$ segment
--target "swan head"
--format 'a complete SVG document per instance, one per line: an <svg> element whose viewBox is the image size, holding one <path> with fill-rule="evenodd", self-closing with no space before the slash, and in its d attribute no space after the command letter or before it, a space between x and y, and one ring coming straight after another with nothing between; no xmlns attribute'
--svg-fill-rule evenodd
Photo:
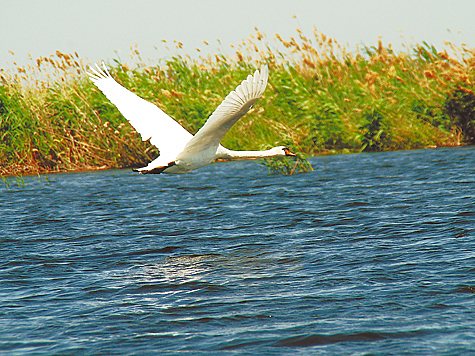
<svg viewBox="0 0 475 356"><path fill-rule="evenodd" d="M271 149L271 151L275 156L276 157L295 156L297 155L293 153L286 147L284 146L279 146Z"/></svg>

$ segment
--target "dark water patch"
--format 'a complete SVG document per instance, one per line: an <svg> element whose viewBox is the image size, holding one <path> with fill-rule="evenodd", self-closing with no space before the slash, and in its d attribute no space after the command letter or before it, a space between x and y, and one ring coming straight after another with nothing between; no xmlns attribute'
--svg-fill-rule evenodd
<svg viewBox="0 0 475 356"><path fill-rule="evenodd" d="M133 251L128 253L127 255L132 256L139 256L153 254L158 254L171 253L181 248L178 246L167 246L162 248L156 249L148 249L137 251Z"/></svg>
<svg viewBox="0 0 475 356"><path fill-rule="evenodd" d="M430 308L439 309L448 309L452 308L448 305L440 303L438 303L431 305Z"/></svg>
<svg viewBox="0 0 475 356"><path fill-rule="evenodd" d="M295 193L291 193L287 195L288 198L293 199L297 199L301 198L308 199L315 199L318 197L314 194L305 194L301 193L297 194Z"/></svg>
<svg viewBox="0 0 475 356"><path fill-rule="evenodd" d="M396 339L418 337L427 333L426 331L416 330L417 331L399 332L390 333L386 332L365 332L350 334L329 334L331 335L317 334L296 336L280 340L273 345L279 347L305 347L337 343L354 342L369 342L390 339Z"/></svg>
<svg viewBox="0 0 475 356"><path fill-rule="evenodd" d="M251 188L256 189L269 188L267 187L275 188L275 185L269 182L264 182L262 183L256 184L252 183L248 186Z"/></svg>
<svg viewBox="0 0 475 356"><path fill-rule="evenodd" d="M176 189L183 191L203 191L212 190L216 189L216 186L177 186Z"/></svg>
<svg viewBox="0 0 475 356"><path fill-rule="evenodd" d="M220 345L215 349L218 350L222 351L231 350L235 350L252 347L255 346L261 346L270 343L266 340L262 341L263 340L253 341L247 341L243 339L238 339L225 343L224 345Z"/></svg>
<svg viewBox="0 0 475 356"><path fill-rule="evenodd" d="M459 238L466 237L464 236L469 236L470 234L470 230L464 230L456 229L454 232L454 237Z"/></svg>
<svg viewBox="0 0 475 356"><path fill-rule="evenodd" d="M457 185L461 184L459 185L475 184L475 180L465 181L466 180L462 180L458 181L450 182L453 184ZM467 196L465 197L463 196L459 198L464 199L469 197Z"/></svg>
<svg viewBox="0 0 475 356"><path fill-rule="evenodd" d="M165 290L181 290L198 291L211 292L226 291L227 287L225 286L211 283L195 281L188 281L190 282L176 283L170 283L150 284L142 285L134 289L129 290L128 293L147 294Z"/></svg>
<svg viewBox="0 0 475 356"><path fill-rule="evenodd" d="M90 287L84 290L88 293L86 294L88 294L92 296L101 296L101 295L105 296L116 293L117 291L117 289L109 288L104 288Z"/></svg>
<svg viewBox="0 0 475 356"><path fill-rule="evenodd" d="M250 197L262 195L263 194L259 192L256 192L252 193L243 193L231 194L230 193L229 198L235 198Z"/></svg>
<svg viewBox="0 0 475 356"><path fill-rule="evenodd" d="M344 204L343 206L346 207L362 207L371 205L372 204L367 202L361 201L357 201L353 202L349 202Z"/></svg>
<svg viewBox="0 0 475 356"><path fill-rule="evenodd" d="M243 315L239 314L237 315L227 316L223 318L226 321L236 322L254 320L265 320L267 321L273 317L269 315L258 314L254 315L255 314L249 315Z"/></svg>
<svg viewBox="0 0 475 356"><path fill-rule="evenodd" d="M470 217L475 216L475 211L462 211L464 212L459 212L454 216L461 217L466 217L466 216Z"/></svg>
<svg viewBox="0 0 475 356"><path fill-rule="evenodd" d="M455 291L457 293L475 293L475 286L464 285L459 285Z"/></svg>

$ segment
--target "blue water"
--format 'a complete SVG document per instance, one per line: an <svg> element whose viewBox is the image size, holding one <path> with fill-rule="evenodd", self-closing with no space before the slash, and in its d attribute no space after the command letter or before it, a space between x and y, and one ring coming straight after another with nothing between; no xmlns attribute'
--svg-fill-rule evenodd
<svg viewBox="0 0 475 356"><path fill-rule="evenodd" d="M10 180L10 187L0 186L0 353L7 355L183 355L258 355L392 355L475 354L475 147L319 157L312 159L314 172L292 176L270 176L264 167L253 162L234 162L215 164L182 176L143 176L120 170L25 177L24 188Z"/></svg>

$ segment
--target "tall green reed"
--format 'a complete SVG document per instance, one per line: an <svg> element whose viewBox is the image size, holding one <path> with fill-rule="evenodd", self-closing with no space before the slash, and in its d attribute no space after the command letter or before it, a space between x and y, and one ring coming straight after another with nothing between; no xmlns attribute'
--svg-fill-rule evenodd
<svg viewBox="0 0 475 356"><path fill-rule="evenodd" d="M176 54L155 64L142 59L137 48L132 48L130 62L114 59L107 63L112 74L125 87L160 107L192 133L196 132L228 93L250 73L264 63L270 67L269 85L263 96L240 122L233 127L223 140L223 145L233 149L263 149L282 144L304 155L324 153L387 150L457 145L471 140L472 118L464 112L469 106L460 95L473 95L475 50L464 47L460 48L448 43L445 49L439 50L426 43L413 45L404 52L395 52L390 44L359 48L352 51L316 30L310 37L297 30L297 36L285 39L275 34L275 42L271 45L266 35L256 29L256 33L232 47L230 51L194 58L183 53L182 44L175 41ZM58 52L48 57L41 57L27 66L12 72L0 70L0 175L56 171L141 166L159 154L155 147L141 141L139 136L118 111L92 84L84 74L88 64L76 55ZM270 169L279 170L279 164L268 161ZM295 163L289 160L284 170L290 171Z"/></svg>

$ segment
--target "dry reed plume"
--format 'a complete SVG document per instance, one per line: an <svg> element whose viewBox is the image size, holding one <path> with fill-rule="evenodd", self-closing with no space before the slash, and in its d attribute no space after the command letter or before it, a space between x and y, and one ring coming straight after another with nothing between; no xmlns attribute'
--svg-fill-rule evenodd
<svg viewBox="0 0 475 356"><path fill-rule="evenodd" d="M448 42L441 52L426 43L409 46L406 52L395 52L390 44L384 45L381 40L374 46L350 50L315 29L311 37L307 37L299 29L295 38L284 39L277 34L271 43L257 28L255 33L226 51L205 55L197 48L198 58L183 53L183 43L175 41L170 51L176 54L156 64L142 60L137 45L131 47L131 63L113 59L109 64L111 73L121 84L162 108L191 132L196 132L229 91L234 89L238 82L262 63L268 63L271 72L269 86L261 99L246 117L233 127L222 143L232 148L262 149L278 144L288 145L294 150L310 155L321 153L371 151L458 145L475 140L475 95L473 89L475 78L475 50L464 46L460 48ZM140 166L157 156L156 149L141 141L139 136L113 106L87 79L84 71L88 65L77 53L67 54L58 51L51 56L32 59L29 65L10 71L0 70L0 174L4 176L32 173ZM277 163L270 163L270 168L280 169Z"/></svg>

